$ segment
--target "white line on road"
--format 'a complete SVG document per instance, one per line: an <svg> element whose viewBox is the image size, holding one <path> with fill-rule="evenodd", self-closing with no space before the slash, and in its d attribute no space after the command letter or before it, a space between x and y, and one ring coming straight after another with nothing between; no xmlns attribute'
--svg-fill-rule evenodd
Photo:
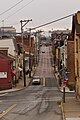
<svg viewBox="0 0 80 120"><path fill-rule="evenodd" d="M9 93L3 93L5 94L0 94L0 96L4 96L8 94Z"/></svg>
<svg viewBox="0 0 80 120"><path fill-rule="evenodd" d="M45 86L45 78L43 78L43 86Z"/></svg>
<svg viewBox="0 0 80 120"><path fill-rule="evenodd" d="M0 114L0 118L1 118L5 115L17 105L18 104L13 104L13 105L9 107L9 108L5 110Z"/></svg>

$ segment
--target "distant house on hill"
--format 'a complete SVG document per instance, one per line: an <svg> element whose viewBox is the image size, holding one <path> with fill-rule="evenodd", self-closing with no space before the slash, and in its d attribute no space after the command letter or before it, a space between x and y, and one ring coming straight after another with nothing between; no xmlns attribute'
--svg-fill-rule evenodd
<svg viewBox="0 0 80 120"><path fill-rule="evenodd" d="M12 26L8 26L10 27L0 27L0 37L6 36L9 37L16 36L16 29Z"/></svg>

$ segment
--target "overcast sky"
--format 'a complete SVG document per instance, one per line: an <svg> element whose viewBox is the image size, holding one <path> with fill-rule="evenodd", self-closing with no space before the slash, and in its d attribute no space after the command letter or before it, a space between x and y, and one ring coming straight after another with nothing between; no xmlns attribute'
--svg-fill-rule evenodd
<svg viewBox="0 0 80 120"><path fill-rule="evenodd" d="M24 29L29 28L30 28L41 25L42 24L55 20L65 16L76 12L80 10L80 0L23 0L22 2L12 9L4 14L1 15L1 13L2 13L6 10L7 10L14 5L20 1L22 0L0 0L0 24L1 28L3 26L13 26L18 30L16 31L20 31L20 20L28 19L32 19L32 22L29 22L24 28ZM72 25L72 17L65 19L61 21L57 22L47 26L40 28L38 28L42 30L63 29L67 29L67 28L71 29ZM4 20L4 22L1 21Z"/></svg>

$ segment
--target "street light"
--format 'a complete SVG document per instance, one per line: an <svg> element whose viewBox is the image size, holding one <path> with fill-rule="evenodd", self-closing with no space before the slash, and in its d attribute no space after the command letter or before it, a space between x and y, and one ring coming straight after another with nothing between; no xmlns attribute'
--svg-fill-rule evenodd
<svg viewBox="0 0 80 120"><path fill-rule="evenodd" d="M24 88L26 86L26 82L25 69L25 52L24 47L23 34L23 27L30 21L32 21L32 19L30 20L23 20L19 21L21 22L21 33L22 45L22 52L23 56L22 65L23 69L22 70L22 74L24 82ZM24 24L23 25L23 23L24 23Z"/></svg>

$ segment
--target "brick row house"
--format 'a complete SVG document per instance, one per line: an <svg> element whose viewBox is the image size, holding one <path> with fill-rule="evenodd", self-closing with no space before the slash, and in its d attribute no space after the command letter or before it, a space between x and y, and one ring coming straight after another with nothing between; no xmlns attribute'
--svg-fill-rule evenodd
<svg viewBox="0 0 80 120"><path fill-rule="evenodd" d="M79 96L80 96L80 11L79 11L73 15L72 22L72 29L70 32L69 30L65 30L53 31L52 35L53 47L52 45L53 51L53 61L54 59L53 63L55 68L55 72L58 72L59 74L59 79L60 77L59 81L60 85L61 85L66 82L66 83L70 90L74 90L73 89L76 91L76 95Z"/></svg>
<svg viewBox="0 0 80 120"><path fill-rule="evenodd" d="M76 95L79 96L80 96L80 11L79 11L73 16L72 29L72 35L74 43L74 47L75 47L74 51L75 61L75 74L76 88Z"/></svg>
<svg viewBox="0 0 80 120"><path fill-rule="evenodd" d="M52 47L53 53L53 63L56 70L58 69L62 69L62 65L64 61L66 62L64 58L66 57L62 55L66 55L63 53L66 51L64 51L66 47L65 42L66 42L66 38L70 33L72 31L68 30L56 30L58 31L53 31L52 35L53 39ZM53 36L54 36L54 37L53 38ZM65 63L64 62L64 64L65 64Z"/></svg>
<svg viewBox="0 0 80 120"><path fill-rule="evenodd" d="M33 68L34 65L34 52L35 52L35 37L33 36L31 37L31 45L29 45L30 44L29 40L30 40L30 36L29 35L28 36L23 37L23 39L24 41L23 42L24 51L25 51L25 69L26 69L26 71L29 71L29 52L31 52L31 66L33 67L31 69ZM16 42L18 47L18 46L19 52L18 52L18 57L19 59L18 59L18 66L22 68L22 58L23 56L22 56L22 39L21 39L21 36L16 36ZM31 49L31 50L30 49ZM29 51L30 50L30 51Z"/></svg>
<svg viewBox="0 0 80 120"><path fill-rule="evenodd" d="M68 87L69 85L71 89L73 89L71 88L75 89L75 83L76 85L75 80L75 65L74 52L74 42L71 37L69 37L67 43L67 69L68 75L67 73L68 77ZM72 88L71 87L72 85Z"/></svg>

